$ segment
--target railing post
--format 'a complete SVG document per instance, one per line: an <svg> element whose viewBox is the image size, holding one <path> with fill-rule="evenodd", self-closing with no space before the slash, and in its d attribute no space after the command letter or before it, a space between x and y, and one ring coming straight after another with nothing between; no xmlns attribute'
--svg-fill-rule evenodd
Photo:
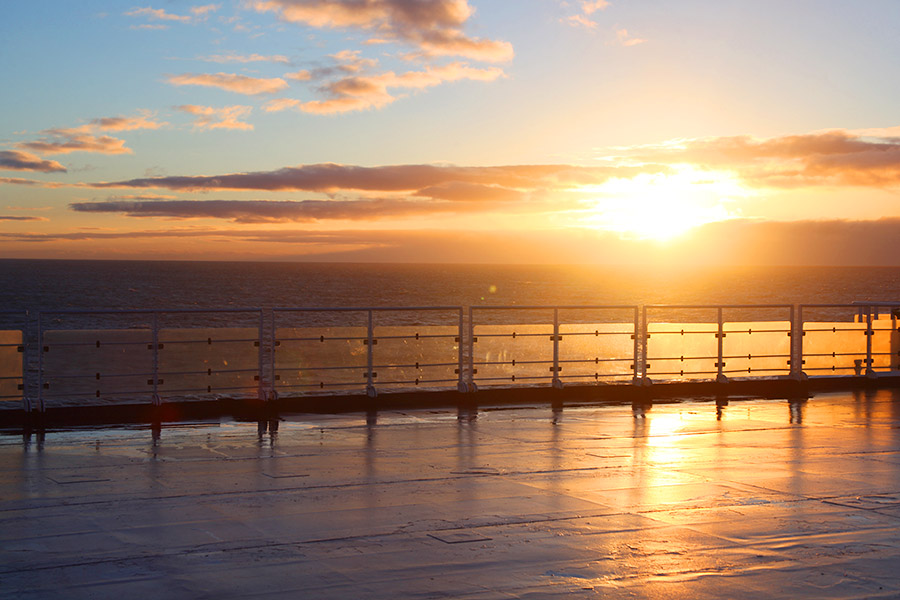
<svg viewBox="0 0 900 600"><path fill-rule="evenodd" d="M866 306L866 364L865 375L869 378L875 378L877 375L873 367L873 339L874 335L872 314L873 310L873 306Z"/></svg>
<svg viewBox="0 0 900 600"><path fill-rule="evenodd" d="M270 383L270 390L271 392L268 398L270 400L277 400L278 396L276 388L278 377L276 370L276 359L275 355L278 342L277 341L277 337L276 312L274 308L271 311L271 336L269 340L270 346L270 374L271 378Z"/></svg>
<svg viewBox="0 0 900 600"><path fill-rule="evenodd" d="M633 342L633 362L632 366L633 374L633 379L632 383L637 386L640 382L640 374L641 372L639 363L640 339L640 311L639 307L635 306L634 311Z"/></svg>
<svg viewBox="0 0 900 600"><path fill-rule="evenodd" d="M797 380L805 380L807 377L803 370L804 359L803 348L803 340L804 336L803 325L803 305L797 305L796 311L792 305L791 310L791 377Z"/></svg>
<svg viewBox="0 0 900 600"><path fill-rule="evenodd" d="M460 393L465 393L469 390L465 380L464 367L464 353L465 343L464 332L465 328L464 323L464 314L463 309L461 306L458 310L458 335L457 339L458 343L458 359L457 372L458 376L457 383L457 388Z"/></svg>
<svg viewBox="0 0 900 600"><path fill-rule="evenodd" d="M366 376L367 378L366 393L369 397L373 398L377 396L377 391L374 385L374 359L373 355L374 349L374 323L373 310L368 309L367 342L367 371Z"/></svg>
<svg viewBox="0 0 900 600"><path fill-rule="evenodd" d="M22 395L23 409L26 415L30 414L31 408L31 402L28 372L29 358L33 349L33 345L28 343L29 337L29 333L33 330L29 316L29 312L26 309L22 326L22 388Z"/></svg>
<svg viewBox="0 0 900 600"><path fill-rule="evenodd" d="M470 306L468 313L469 321L468 326L469 366L468 372L469 378L469 390L473 392L477 391L477 387L474 376L476 373L474 355L474 345L476 340L474 330L475 332L474 315L474 307Z"/></svg>
<svg viewBox="0 0 900 600"><path fill-rule="evenodd" d="M652 382L648 376L648 340L649 336L648 331L648 316L647 307L645 304L642 308L641 331L641 385L650 385Z"/></svg>
<svg viewBox="0 0 900 600"><path fill-rule="evenodd" d="M158 393L159 375L159 330L158 313L153 311L151 324L152 352L152 404L157 407L161 405L161 399Z"/></svg>
<svg viewBox="0 0 900 600"><path fill-rule="evenodd" d="M719 383L727 383L728 379L724 372L724 368L725 364L724 359L724 338L725 336L724 329L723 308L718 306L717 311L717 361L716 365L717 371L716 381Z"/></svg>
<svg viewBox="0 0 900 600"><path fill-rule="evenodd" d="M258 337L257 341L258 351L257 362L258 398L260 402L266 402L268 399L265 383L264 364L264 312L261 307L259 310L258 331Z"/></svg>
<svg viewBox="0 0 900 600"><path fill-rule="evenodd" d="M44 376L43 365L44 361L43 328L43 314L39 312L38 315L38 410L41 414L45 412L43 393L44 385Z"/></svg>
<svg viewBox="0 0 900 600"><path fill-rule="evenodd" d="M563 384L559 376L560 371L559 358L559 344L560 340L559 327L559 309L554 307L553 328L553 334L552 338L553 342L553 365L552 369L553 373L552 382L552 387L559 389L563 389Z"/></svg>

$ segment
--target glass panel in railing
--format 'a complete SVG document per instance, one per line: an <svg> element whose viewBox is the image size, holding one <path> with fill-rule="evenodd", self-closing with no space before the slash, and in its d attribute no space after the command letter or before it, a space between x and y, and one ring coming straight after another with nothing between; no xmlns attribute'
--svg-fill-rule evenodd
<svg viewBox="0 0 900 600"><path fill-rule="evenodd" d="M112 330L48 330L43 333L43 396L46 406L78 404L125 400L134 401L136 396L142 396L149 400L152 393L152 335L149 329Z"/></svg>
<svg viewBox="0 0 900 600"><path fill-rule="evenodd" d="M377 326L374 331L375 341L373 359L377 374L376 381L377 386L396 387L447 387L454 384L458 380L459 352L459 328L452 326Z"/></svg>
<svg viewBox="0 0 900 600"><path fill-rule="evenodd" d="M366 327L294 327L277 329L276 336L278 344L275 349L275 384L278 389L300 392L315 392L335 390L364 389L366 384L368 339Z"/></svg>
<svg viewBox="0 0 900 600"><path fill-rule="evenodd" d="M234 328L198 328L160 329L158 336L160 347L158 357L159 381L158 392L161 397L177 398L208 394L242 395L255 394L258 387L257 377L259 370L259 328Z"/></svg>
<svg viewBox="0 0 900 600"><path fill-rule="evenodd" d="M479 385L546 382L552 380L553 352L553 326L549 324L506 324L502 325L477 325L475 329L474 361L477 372L474 377Z"/></svg>
<svg viewBox="0 0 900 600"><path fill-rule="evenodd" d="M866 369L867 325L863 322L825 322L803 322L803 369L809 376L824 375L847 375L864 374Z"/></svg>
<svg viewBox="0 0 900 600"><path fill-rule="evenodd" d="M634 347L634 328L632 323L578 323L578 324L559 324L560 341L558 346L559 352L560 379L564 381L592 381L613 380L633 377Z"/></svg>
<svg viewBox="0 0 900 600"><path fill-rule="evenodd" d="M897 319L883 318L872 320L872 328L874 333L872 337L872 356L873 364L872 368L877 371L887 371L898 368L898 344Z"/></svg>
<svg viewBox="0 0 900 600"><path fill-rule="evenodd" d="M785 375L790 372L791 326L790 321L754 321L752 322L728 322L723 325L725 336L723 342L723 351L724 373L730 377L745 377Z"/></svg>
<svg viewBox="0 0 900 600"><path fill-rule="evenodd" d="M0 331L0 402L21 400L23 395L21 388L23 382L22 378L23 372L22 332L17 330Z"/></svg>
<svg viewBox="0 0 900 600"><path fill-rule="evenodd" d="M647 376L663 379L681 380L696 379L709 379L717 375L718 349L718 327L716 323L648 323L647 356Z"/></svg>

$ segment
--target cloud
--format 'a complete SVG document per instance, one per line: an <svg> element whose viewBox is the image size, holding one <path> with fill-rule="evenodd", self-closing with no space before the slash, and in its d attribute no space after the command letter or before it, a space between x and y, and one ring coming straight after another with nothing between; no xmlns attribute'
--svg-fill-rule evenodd
<svg viewBox="0 0 900 600"><path fill-rule="evenodd" d="M92 119L87 126L83 126L78 130L88 131L92 130L113 131L128 131L144 129L151 130L159 129L169 123L152 120L154 116L151 111L143 111L137 116L129 117L117 116Z"/></svg>
<svg viewBox="0 0 900 600"><path fill-rule="evenodd" d="M624 156L631 160L670 163L688 163L700 168L732 170L749 185L782 188L827 185L832 186L893 187L900 185L900 139L892 137L875 138L841 130L823 132L758 139L747 136L738 136L682 140L676 140L663 144L632 149Z"/></svg>
<svg viewBox="0 0 900 600"><path fill-rule="evenodd" d="M150 20L157 21L187 23L205 20L209 14L218 10L222 6L219 4L207 4L209 5L194 6L190 8L191 15L179 15L167 12L163 9L155 9L151 7L145 7L135 8L124 13L125 16L136 17L144 17ZM152 26L137 26L144 28L156 27Z"/></svg>
<svg viewBox="0 0 900 600"><path fill-rule="evenodd" d="M249 95L269 94L281 91L289 86L282 78L271 78L267 79L250 77L242 75L224 73L220 72L215 74L186 74L169 76L168 80L172 85L181 86L190 85L214 87L228 91Z"/></svg>
<svg viewBox="0 0 900 600"><path fill-rule="evenodd" d="M415 46L420 54L426 56L457 56L486 61L506 61L513 57L513 48L508 42L469 37L461 30L474 11L464 0L257 0L251 4L258 12L275 12L284 21L303 24L318 28L356 29L377 32L382 40L386 38L398 40Z"/></svg>
<svg viewBox="0 0 900 600"><path fill-rule="evenodd" d="M30 216L18 216L0 215L0 221L50 221L46 217Z"/></svg>
<svg viewBox="0 0 900 600"><path fill-rule="evenodd" d="M141 8L136 8L124 13L125 16L140 17L146 17L152 20L166 21L187 23L191 21L192 17L187 15L177 15L168 13L163 9L154 9L150 7L143 7Z"/></svg>
<svg viewBox="0 0 900 600"><path fill-rule="evenodd" d="M0 151L0 169L7 170L13 170L46 172L66 172L67 170L63 165L56 161L46 160L30 153L18 151Z"/></svg>
<svg viewBox="0 0 900 600"><path fill-rule="evenodd" d="M523 191L544 190L564 190L603 183L613 178L629 178L641 173L655 173L668 172L668 167L657 165L621 166L525 165L482 167L472 167L445 165L401 165L370 167L326 163L283 168L273 171L225 174L212 176L173 176L144 178L113 182L100 182L82 185L97 188L147 188L181 190L247 190L333 192L344 190L376 192L413 192L450 184L476 184L484 186L496 186Z"/></svg>
<svg viewBox="0 0 900 600"><path fill-rule="evenodd" d="M780 265L793 266L838 265L846 266L869 265L900 266L900 256L896 251L896 240L900 238L900 218L861 221L817 221L783 222L736 220L708 224L697 229L693 235L663 246L651 241L624 240L615 235L594 230L573 228L541 231L468 231L444 229L389 230L359 229L333 230L187 227L157 230L52 232L47 233L0 231L0 244L23 243L59 243L67 251L76 252L79 244L101 241L105 252L120 252L136 240L197 240L211 248L209 255L221 257L222 247L210 243L220 241L243 255L257 247L269 257L294 257L305 254L318 260L423 262L559 264L586 263L671 266L700 265ZM183 246L173 244L158 244L159 251L184 256ZM761 295L749 301L764 301Z"/></svg>
<svg viewBox="0 0 900 600"><path fill-rule="evenodd" d="M256 62L269 62L287 64L291 63L288 57L283 55L262 55L254 53L247 55L241 55L234 53L229 53L225 54L220 54L203 57L198 57L198 59L206 62L225 63L239 63L244 64Z"/></svg>
<svg viewBox="0 0 900 600"><path fill-rule="evenodd" d="M476 68L457 62L439 66L430 66L421 71L410 71L398 74L391 71L375 75L354 75L338 79L322 86L320 90L330 98L323 100L315 100L304 102L274 101L267 104L264 110L273 111L296 108L304 112L316 114L336 114L383 107L395 101L397 97L389 92L389 89L406 89L419 90L449 82L461 80L492 81L504 75L502 69L496 67Z"/></svg>
<svg viewBox="0 0 900 600"><path fill-rule="evenodd" d="M597 28L598 23L583 14L577 14L566 17L562 21L573 26L578 26L593 30Z"/></svg>
<svg viewBox="0 0 900 600"><path fill-rule="evenodd" d="M137 116L126 117L122 116L96 118L83 125L72 128L53 128L42 131L43 137L35 141L18 143L17 147L47 154L65 154L73 152L88 152L106 154L129 154L133 151L126 147L124 140L107 135L95 135L99 132L110 131L116 132L146 129L154 130L169 124L164 122L155 121L153 113L149 111L140 111Z"/></svg>
<svg viewBox="0 0 900 600"><path fill-rule="evenodd" d="M462 211L484 210L488 206L478 205L466 205L418 200L394 199L360 199L356 200L305 200L301 201L223 200L114 201L71 203L70 208L76 212L93 213L122 213L130 217L163 217L177 219L205 218L226 219L236 223L307 222L326 220L374 220L389 217L399 217Z"/></svg>
<svg viewBox="0 0 900 600"><path fill-rule="evenodd" d="M633 37L628 31L627 29L617 29L616 32L616 39L619 44L623 46L629 47L641 44L647 41L645 39Z"/></svg>
<svg viewBox="0 0 900 600"><path fill-rule="evenodd" d="M563 22L573 26L587 28L585 29L595 30L599 24L589 16L598 11L604 10L610 6L609 2L605 0L582 0L580 3L581 13L569 16L562 19Z"/></svg>
<svg viewBox="0 0 900 600"><path fill-rule="evenodd" d="M221 8L221 4L209 4L205 5L195 6L191 7L190 12L196 17L206 17L209 13L215 12Z"/></svg>
<svg viewBox="0 0 900 600"><path fill-rule="evenodd" d="M21 178L0 177L0 184L19 185L31 186L47 188L52 188L67 187L69 184L65 184L53 182L46 182Z"/></svg>
<svg viewBox="0 0 900 600"><path fill-rule="evenodd" d="M252 107L237 105L217 108L195 105L182 105L175 108L194 116L193 127L203 130L216 129L247 130L252 130L254 125L240 120L250 114Z"/></svg>
<svg viewBox="0 0 900 600"><path fill-rule="evenodd" d="M104 154L129 154L133 151L126 147L124 140L105 135L99 136L85 133L81 133L74 129L64 129L45 130L46 137L36 141L19 143L18 147L25 148L46 154L65 154L73 152L88 152Z"/></svg>
<svg viewBox="0 0 900 600"><path fill-rule="evenodd" d="M599 10L604 10L610 6L610 2L606 0L582 0L581 5L584 13L589 15Z"/></svg>

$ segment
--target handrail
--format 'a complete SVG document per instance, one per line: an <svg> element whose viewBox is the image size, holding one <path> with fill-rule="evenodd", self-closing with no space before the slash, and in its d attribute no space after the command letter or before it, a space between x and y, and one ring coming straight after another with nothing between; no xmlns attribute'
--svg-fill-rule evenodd
<svg viewBox="0 0 900 600"><path fill-rule="evenodd" d="M636 385L652 385L651 376L685 378L710 376L721 383L734 376L807 378L807 373L876 377L900 372L894 346L900 347L897 312L892 311L886 324L878 320L880 308L900 308L900 302L860 301L849 303L772 304L644 304L415 306L341 306L150 309L68 309L33 312L0 310L0 316L17 316L14 328L22 331L22 344L0 344L0 352L12 345L22 346L22 365L0 373L0 381L21 380L23 409L45 411L44 399L77 396L115 397L120 394L148 395L154 404L162 404L161 395L254 389L261 401L276 399L279 389L356 388L374 397L379 391L414 385L442 389L454 384L460 392L476 391L478 382L505 385L544 383L557 388L570 381L630 379ZM95 371L67 373L53 354L47 364L46 333L65 330L69 339L51 344L67 357L110 362ZM275 363L284 342L297 346L331 341L331 356L309 346L323 358L283 366ZM291 312L304 327L336 327L335 336L278 336L279 325L289 327ZM224 330L238 326L257 330L249 334L172 339L164 332L193 329ZM229 349L208 356L238 363L202 365L190 356L191 345L207 344ZM665 311L714 310L715 315L678 315L675 322L693 325L679 330L652 331L665 321ZM300 316L315 313L360 314L359 332L346 336L338 335L349 319ZM302 378L293 386L280 379L286 370L296 373L332 372L313 385ZM407 325L405 316L424 311L447 314ZM71 392L46 391L48 380L71 381ZM104 331L133 331L144 337L103 339ZM483 349L476 355L480 326L501 326L501 330L483 330ZM727 321L729 311L749 311L738 321ZM92 346L122 350L118 352L90 354ZM94 392L85 392L91 379L105 383ZM118 378L128 390L109 388L109 380ZM502 317L525 311L540 313L521 318ZM245 314L247 320L206 316ZM129 330L127 316L150 316L132 324ZM396 312L383 325L376 316ZM91 330L91 339L78 340L78 334ZM79 318L92 316L117 316L111 320ZM841 326L816 327L836 320ZM772 310L783 312L784 318L766 313ZM71 316L59 325L48 321ZM602 325L581 332L590 322ZM382 327L399 327L382 335ZM248 361L251 341L255 357ZM169 353L166 344L180 349ZM164 375L174 379L164 385ZM818 311L817 319L805 320Z"/></svg>

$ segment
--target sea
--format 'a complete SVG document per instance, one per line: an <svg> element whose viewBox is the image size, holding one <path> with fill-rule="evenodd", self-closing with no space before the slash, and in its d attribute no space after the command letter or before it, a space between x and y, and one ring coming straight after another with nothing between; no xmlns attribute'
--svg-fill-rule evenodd
<svg viewBox="0 0 900 600"><path fill-rule="evenodd" d="M570 265L355 264L335 263L228 262L0 259L0 311L41 311L68 310L314 307L456 306L503 305L702 304L841 304L865 301L900 302L900 267L719 267L647 268Z"/></svg>

